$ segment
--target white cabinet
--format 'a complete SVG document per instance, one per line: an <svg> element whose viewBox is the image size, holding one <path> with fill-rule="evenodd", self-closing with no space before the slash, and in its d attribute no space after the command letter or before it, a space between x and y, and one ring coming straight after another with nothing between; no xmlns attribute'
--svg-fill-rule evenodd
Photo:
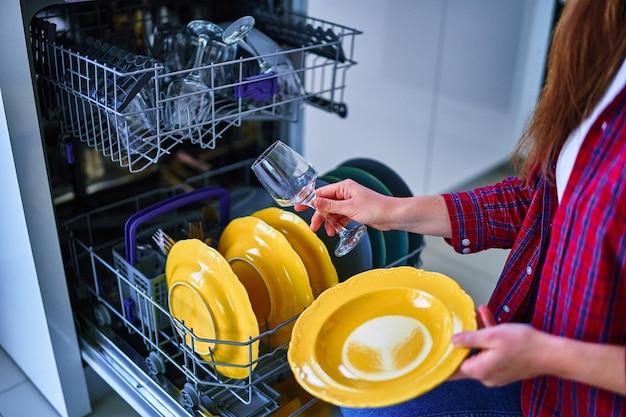
<svg viewBox="0 0 626 417"><path fill-rule="evenodd" d="M348 104L348 120L334 119L314 108L305 109L304 153L323 173L345 160L357 156L377 158L396 169L416 194L445 192L506 161L510 155L537 99L542 83L555 4L545 0L371 0L334 2L330 0L309 1L309 13L359 27L364 33L355 52L359 65L350 70L350 80L345 100Z"/></svg>

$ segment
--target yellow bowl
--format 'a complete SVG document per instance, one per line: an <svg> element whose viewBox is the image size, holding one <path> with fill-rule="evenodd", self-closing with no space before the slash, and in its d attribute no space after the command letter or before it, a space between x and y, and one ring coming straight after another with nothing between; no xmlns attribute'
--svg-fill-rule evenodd
<svg viewBox="0 0 626 417"><path fill-rule="evenodd" d="M324 292L296 321L288 354L288 360L297 382L311 394L331 404L350 407L372 407L387 406L405 401L427 392L449 377L467 354L469 350L453 348L450 342L451 335L458 331L476 329L474 305L470 297L451 279L443 275L404 266L395 268L370 270L356 275L348 280Z"/></svg>
<svg viewBox="0 0 626 417"><path fill-rule="evenodd" d="M217 371L225 376L239 379L248 377L258 357L258 340L250 342L259 336L259 328L252 307L245 289L221 254L198 239L176 241L167 257L165 274L168 290L170 315L184 323L185 328L175 323L186 344L205 361L229 364L216 366Z"/></svg>
<svg viewBox="0 0 626 417"><path fill-rule="evenodd" d="M278 346L290 341L293 323L277 328L280 324L302 312L313 301L313 297L306 269L301 259L282 234L260 219L252 216L246 216L232 220L223 231L218 244L218 248L246 289L259 324L262 331L276 329L275 333L270 335L268 342L271 346Z"/></svg>
<svg viewBox="0 0 626 417"><path fill-rule="evenodd" d="M302 260L305 265L314 299L325 290L338 284L338 274L333 264L327 248L320 238L312 231L306 222L301 217L294 213L275 207L271 207L254 212L252 216L259 218L282 233L293 248Z"/></svg>

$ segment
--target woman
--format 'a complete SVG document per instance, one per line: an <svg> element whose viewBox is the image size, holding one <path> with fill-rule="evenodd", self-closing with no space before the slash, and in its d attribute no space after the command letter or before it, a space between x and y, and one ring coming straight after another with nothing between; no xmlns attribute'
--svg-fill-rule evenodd
<svg viewBox="0 0 626 417"><path fill-rule="evenodd" d="M478 314L482 329L453 336L453 345L472 348L477 353L464 360L452 380L413 401L382 409L343 409L344 415L467 415L588 416L626 415L626 148L626 0L568 0L556 29L549 58L546 83L536 110L519 144L515 158L522 163L522 178L508 177L500 183L467 192L396 199L380 195L349 180L319 188L315 202L317 211L328 213L344 225L352 219L382 230L397 229L446 238L457 252L468 253L495 247L512 249L488 306L479 306ZM324 222L318 212L311 219L311 228L316 231ZM464 399L454 395L470 389L471 395ZM335 231L326 224L329 235Z"/></svg>

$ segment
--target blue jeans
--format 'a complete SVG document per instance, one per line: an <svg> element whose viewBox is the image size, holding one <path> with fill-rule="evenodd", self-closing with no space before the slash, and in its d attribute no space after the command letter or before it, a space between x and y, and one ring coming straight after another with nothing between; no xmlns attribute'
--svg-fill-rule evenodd
<svg viewBox="0 0 626 417"><path fill-rule="evenodd" d="M486 387L478 381L468 379L464 380L446 382L432 390L412 400L399 404L382 408L341 408L343 417L408 417L412 416L427 417L445 417L449 416L460 417L517 417L522 416L520 395L521 383L517 382L503 387L493 388Z"/></svg>

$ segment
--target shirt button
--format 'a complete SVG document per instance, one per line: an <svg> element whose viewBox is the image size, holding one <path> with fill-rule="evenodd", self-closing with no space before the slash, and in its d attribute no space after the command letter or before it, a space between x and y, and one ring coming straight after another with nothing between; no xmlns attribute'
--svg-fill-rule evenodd
<svg viewBox="0 0 626 417"><path fill-rule="evenodd" d="M602 131L604 131L605 130L607 126L607 123L608 122L604 121L601 126Z"/></svg>
<svg viewBox="0 0 626 417"><path fill-rule="evenodd" d="M527 275L531 275L532 273L532 268L531 266L527 266L526 271Z"/></svg>
<svg viewBox="0 0 626 417"><path fill-rule="evenodd" d="M470 240L468 239L463 239L461 242L462 245L465 246L469 246L470 242Z"/></svg>
<svg viewBox="0 0 626 417"><path fill-rule="evenodd" d="M506 313L509 313L510 311L510 307L509 309L508 305L504 305L503 307L503 311Z"/></svg>
<svg viewBox="0 0 626 417"><path fill-rule="evenodd" d="M467 247L463 249L462 252L464 254L469 254L471 250L469 249L471 248L467 248Z"/></svg>

